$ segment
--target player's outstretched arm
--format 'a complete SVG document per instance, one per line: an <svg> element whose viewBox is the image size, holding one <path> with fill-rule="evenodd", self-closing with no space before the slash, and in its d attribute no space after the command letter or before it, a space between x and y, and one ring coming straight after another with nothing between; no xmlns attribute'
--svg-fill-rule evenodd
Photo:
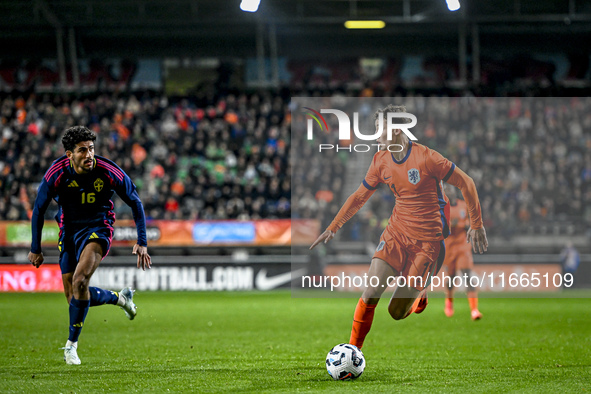
<svg viewBox="0 0 591 394"><path fill-rule="evenodd" d="M38 189L38 192L35 201L31 221L31 229L32 237L31 248L28 257L29 261L37 268L43 263L44 259L41 249L42 230L44 225L44 215L48 207L52 197L51 190L47 182L44 178Z"/></svg>
<svg viewBox="0 0 591 394"><path fill-rule="evenodd" d="M149 269L151 268L151 258L149 254L148 255L147 247L145 246L140 246L139 244L135 244L133 248L132 254L137 255L137 269L141 268L145 271L146 268Z"/></svg>
<svg viewBox="0 0 591 394"><path fill-rule="evenodd" d="M327 243L334 238L335 234L335 233L330 230L325 230L316 240L311 246L309 249L311 250L320 243L322 242Z"/></svg>
<svg viewBox="0 0 591 394"><path fill-rule="evenodd" d="M146 221L143 205L140 199L135 186L127 174L117 167L115 167L124 174L122 182L114 189L117 193L126 204L131 208L137 231L138 239L137 243L134 245L132 253L133 254L137 255L137 269L141 268L144 270L151 268L151 258L148 253L147 246Z"/></svg>
<svg viewBox="0 0 591 394"><path fill-rule="evenodd" d="M481 254L487 251L488 246L488 242L486 234L484 227L478 229L474 229L470 228L467 232L467 241L472 244L473 251Z"/></svg>
<svg viewBox="0 0 591 394"><path fill-rule="evenodd" d="M113 163L114 168L121 174L123 174L123 179L116 185L115 190L121 199L131 208L134 221L136 225L138 240L137 245L134 245L133 254L136 254L136 247L142 247L145 249L141 256L138 252L138 269L140 266L139 258L144 254L148 256L147 251L147 244L146 219L143 205L137 192L136 186L135 186L130 177L117 166Z"/></svg>
<svg viewBox="0 0 591 394"><path fill-rule="evenodd" d="M42 252L38 253L29 252L28 256L28 260L37 268L38 268L42 265L44 261L44 257Z"/></svg>
<svg viewBox="0 0 591 394"><path fill-rule="evenodd" d="M336 233L350 218L354 216L373 194L375 190L370 190L365 186L362 183L357 190L352 194L348 198L339 211L330 225L317 239L311 246L310 250L312 249L320 243L324 241L325 244L332 239L333 239Z"/></svg>
<svg viewBox="0 0 591 394"><path fill-rule="evenodd" d="M482 253L488 250L488 242L485 230L482 222L481 209L475 184L472 178L470 177L457 166L449 178L447 182L459 188L464 196L468 208L470 220L470 227L467 233L467 240L471 243L474 252Z"/></svg>
<svg viewBox="0 0 591 394"><path fill-rule="evenodd" d="M472 178L458 167L455 167L454 171L447 181L450 184L459 188L467 204L471 227L475 229L483 227L481 215L481 208L475 184Z"/></svg>

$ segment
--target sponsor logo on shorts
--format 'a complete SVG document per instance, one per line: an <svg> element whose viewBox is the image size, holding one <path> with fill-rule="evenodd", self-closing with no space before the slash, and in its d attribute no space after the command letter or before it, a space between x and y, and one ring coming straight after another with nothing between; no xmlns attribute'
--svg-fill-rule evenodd
<svg viewBox="0 0 591 394"><path fill-rule="evenodd" d="M376 249L376 252L380 251L384 248L385 244L385 241L381 241L378 245Z"/></svg>

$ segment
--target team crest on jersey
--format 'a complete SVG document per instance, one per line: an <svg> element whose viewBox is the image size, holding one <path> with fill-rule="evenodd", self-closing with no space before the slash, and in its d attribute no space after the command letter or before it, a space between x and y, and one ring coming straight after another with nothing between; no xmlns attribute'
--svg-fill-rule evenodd
<svg viewBox="0 0 591 394"><path fill-rule="evenodd" d="M420 174L418 170L414 168L413 168L409 170L408 171L408 176L409 182L413 184L414 185L418 184L420 180Z"/></svg>
<svg viewBox="0 0 591 394"><path fill-rule="evenodd" d="M378 245L376 249L376 253L377 252L382 251L385 245L385 241L381 241Z"/></svg>
<svg viewBox="0 0 591 394"><path fill-rule="evenodd" d="M97 192L100 192L102 189L104 185L104 182L99 178L97 178L94 183L94 187Z"/></svg>

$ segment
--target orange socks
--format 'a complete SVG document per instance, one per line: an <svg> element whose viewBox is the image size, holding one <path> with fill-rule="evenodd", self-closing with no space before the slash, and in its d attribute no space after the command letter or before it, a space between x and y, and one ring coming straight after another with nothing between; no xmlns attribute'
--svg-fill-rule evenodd
<svg viewBox="0 0 591 394"><path fill-rule="evenodd" d="M351 335L349 343L354 345L361 349L365 338L371 327L373 321L375 309L378 304L367 304L360 298L355 310Z"/></svg>
<svg viewBox="0 0 591 394"><path fill-rule="evenodd" d="M471 311L479 309L478 308L478 299L476 293L477 292L468 292L467 295L469 304Z"/></svg>

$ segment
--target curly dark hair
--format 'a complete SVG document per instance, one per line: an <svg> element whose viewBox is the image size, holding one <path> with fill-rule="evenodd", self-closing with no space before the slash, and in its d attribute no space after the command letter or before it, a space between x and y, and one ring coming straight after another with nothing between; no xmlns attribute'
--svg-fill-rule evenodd
<svg viewBox="0 0 591 394"><path fill-rule="evenodd" d="M87 128L83 126L74 126L67 129L62 139L62 143L66 151L73 151L76 145L77 144L84 141L96 141L96 134Z"/></svg>
<svg viewBox="0 0 591 394"><path fill-rule="evenodd" d="M384 114L384 118L386 117L388 113L405 113L407 108L403 105L395 105L389 104L388 106L382 109L378 109L374 114L374 119L378 119L380 113ZM412 119L405 118L401 118L403 121L398 123L410 123Z"/></svg>

